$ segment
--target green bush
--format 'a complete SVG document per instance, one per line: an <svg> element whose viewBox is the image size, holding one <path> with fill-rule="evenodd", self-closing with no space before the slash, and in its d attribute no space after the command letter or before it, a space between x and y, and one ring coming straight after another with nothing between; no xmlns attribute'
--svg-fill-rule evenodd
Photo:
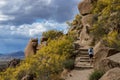
<svg viewBox="0 0 120 80"><path fill-rule="evenodd" d="M65 69L69 69L70 70L74 68L74 60L72 59L68 59L70 60L66 60L63 64Z"/></svg>
<svg viewBox="0 0 120 80"><path fill-rule="evenodd" d="M104 72L96 70L97 71L95 71L89 76L89 80L98 80L103 76Z"/></svg>
<svg viewBox="0 0 120 80"><path fill-rule="evenodd" d="M49 39L54 39L58 38L63 35L63 32L61 31L54 30L50 30L46 32L43 32L42 36L43 36Z"/></svg>
<svg viewBox="0 0 120 80"><path fill-rule="evenodd" d="M63 62L67 61L67 59L69 59L72 54L73 49L72 42L73 44L73 39L71 39L71 36L64 35L66 36L62 36L58 38L51 40L49 42L47 46L43 46L38 52L37 50L37 54L29 57L24 60L26 61L22 61L20 65L15 68L9 68L4 72L0 73L0 80L21 80L21 78L27 74L31 74L29 73L35 74L36 78L36 80L49 80L47 79L46 79L46 75L49 79L50 80L61 80L59 79L60 77L60 72L62 71L63 67ZM68 63L72 63L71 61Z"/></svg>

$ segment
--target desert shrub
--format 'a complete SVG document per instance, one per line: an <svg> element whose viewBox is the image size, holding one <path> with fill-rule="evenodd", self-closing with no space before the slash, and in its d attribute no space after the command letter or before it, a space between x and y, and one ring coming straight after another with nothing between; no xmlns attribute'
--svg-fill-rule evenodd
<svg viewBox="0 0 120 80"><path fill-rule="evenodd" d="M73 59L70 59L66 60L63 64L63 65L65 69L69 69L70 70L74 68L74 60Z"/></svg>
<svg viewBox="0 0 120 80"><path fill-rule="evenodd" d="M104 41L105 40L107 44L106 43L107 46L115 48L119 50L120 48L120 35L117 31L113 31L111 32L106 36L104 37Z"/></svg>
<svg viewBox="0 0 120 80"><path fill-rule="evenodd" d="M98 80L103 76L104 72L97 70L94 71L94 73L93 71L89 77L89 80Z"/></svg>
<svg viewBox="0 0 120 80"><path fill-rule="evenodd" d="M120 23L119 25L120 21L120 1L118 0L98 0L97 3L94 4L94 7L92 12L94 13L92 14L98 14L98 19L94 24L90 32L91 32L92 35L95 36L96 40L99 41L99 39L105 39L107 46L115 48L119 48L120 50L119 43L120 45L119 39L120 41L119 35L120 37L120 27L119 29Z"/></svg>
<svg viewBox="0 0 120 80"><path fill-rule="evenodd" d="M61 70L62 72L63 66L63 62L65 62L68 58L69 60L70 55L72 55L73 47L72 45L73 39L70 39L70 36L62 36L60 37L49 41L48 45L43 47L38 51L36 55L31 56L25 59L25 61L21 62L20 65L15 68L10 68L5 71L6 72L0 73L0 79L3 80L21 80L22 77L28 74L32 74L31 73L36 75L36 80L58 80L60 79L60 75L59 77Z"/></svg>
<svg viewBox="0 0 120 80"><path fill-rule="evenodd" d="M58 38L63 35L63 32L62 31L52 30L48 30L50 31L43 32L42 36L43 36L49 39L54 39Z"/></svg>

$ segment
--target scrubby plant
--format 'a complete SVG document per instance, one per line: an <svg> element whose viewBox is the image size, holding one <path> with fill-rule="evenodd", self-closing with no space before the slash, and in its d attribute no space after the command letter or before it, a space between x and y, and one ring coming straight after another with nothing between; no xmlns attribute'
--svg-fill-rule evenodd
<svg viewBox="0 0 120 80"><path fill-rule="evenodd" d="M64 68L67 69L72 70L74 67L74 60L72 59L68 59L70 60L66 60L63 64Z"/></svg>
<svg viewBox="0 0 120 80"><path fill-rule="evenodd" d="M63 35L63 32L62 31L54 30L48 30L50 31L43 32L42 36L45 37L49 39L54 39L58 38Z"/></svg>
<svg viewBox="0 0 120 80"><path fill-rule="evenodd" d="M100 40L101 39L105 40L105 41L107 45L107 46L115 48L119 48L120 50L120 45L119 47L120 41L119 43L120 39L119 36L120 38L120 0L98 0L97 3L94 3L93 14L98 15L98 20L94 23L93 27L90 32L91 34L95 36L96 40Z"/></svg>
<svg viewBox="0 0 120 80"><path fill-rule="evenodd" d="M26 75L30 74L34 74L36 76L36 80L60 80L60 72L62 71L63 67L63 62L67 61L73 53L72 54L73 48L72 44L74 40L75 39L70 38L71 36L72 35L67 36L69 35L63 35L65 36L60 36L57 38L49 41L48 45L47 46L43 46L37 53L38 54L29 57L24 60L26 61L21 62L20 65L15 68L9 68L4 72L0 73L0 80L20 80Z"/></svg>
<svg viewBox="0 0 120 80"><path fill-rule="evenodd" d="M90 80L98 80L103 76L104 72L97 70L96 70L90 74L89 79Z"/></svg>

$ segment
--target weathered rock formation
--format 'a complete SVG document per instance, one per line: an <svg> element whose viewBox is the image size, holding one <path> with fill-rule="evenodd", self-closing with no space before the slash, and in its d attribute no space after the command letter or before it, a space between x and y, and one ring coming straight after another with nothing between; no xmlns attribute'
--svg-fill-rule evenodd
<svg viewBox="0 0 120 80"><path fill-rule="evenodd" d="M30 42L29 40L28 44L25 49L25 57L29 57L28 56L36 54L38 43L38 39L30 39Z"/></svg>
<svg viewBox="0 0 120 80"><path fill-rule="evenodd" d="M20 64L20 59L15 59L11 60L8 64L8 67L13 67L14 68Z"/></svg>
<svg viewBox="0 0 120 80"><path fill-rule="evenodd" d="M94 40L94 37L90 35L89 30L90 32L91 27L93 26L94 20L94 15L91 13L93 6L92 2L93 4L93 0L84 0L81 2L80 3L78 6L79 11L82 16L81 22L82 22L83 27L80 34L79 39L80 37L80 44L83 46L90 46Z"/></svg>
<svg viewBox="0 0 120 80"><path fill-rule="evenodd" d="M104 44L103 40L100 40L94 47L94 56L100 49L101 48L105 48L106 46Z"/></svg>
<svg viewBox="0 0 120 80"><path fill-rule="evenodd" d="M81 14L81 15L85 15L90 14L93 7L91 3L92 3L92 0L83 0L80 4L79 2L78 8Z"/></svg>
<svg viewBox="0 0 120 80"><path fill-rule="evenodd" d="M110 70L103 75L101 79L98 80L120 80L120 68L114 68Z"/></svg>
<svg viewBox="0 0 120 80"><path fill-rule="evenodd" d="M93 40L93 38L89 35L89 31L88 26L84 26L80 34L79 39L80 37L80 42L81 46L87 46L91 45L91 44Z"/></svg>
<svg viewBox="0 0 120 80"><path fill-rule="evenodd" d="M37 77L33 74L28 74L24 76L21 80L37 80L35 78Z"/></svg>
<svg viewBox="0 0 120 80"><path fill-rule="evenodd" d="M65 68L61 74L61 78L64 79L66 79L68 76L68 72L69 74L70 70L66 69Z"/></svg>
<svg viewBox="0 0 120 80"><path fill-rule="evenodd" d="M107 71L113 68L118 67L120 68L120 53L118 53L114 55L100 61L98 67L99 70L107 72L105 71Z"/></svg>
<svg viewBox="0 0 120 80"><path fill-rule="evenodd" d="M94 66L95 69L99 69L99 67L101 60L102 60L108 57L118 53L120 51L115 50L117 49L109 48L100 48L96 53L95 55Z"/></svg>
<svg viewBox="0 0 120 80"><path fill-rule="evenodd" d="M82 16L82 21L81 19L83 26L87 26L88 28L92 27L94 20L94 15L93 14L89 14L85 16Z"/></svg>

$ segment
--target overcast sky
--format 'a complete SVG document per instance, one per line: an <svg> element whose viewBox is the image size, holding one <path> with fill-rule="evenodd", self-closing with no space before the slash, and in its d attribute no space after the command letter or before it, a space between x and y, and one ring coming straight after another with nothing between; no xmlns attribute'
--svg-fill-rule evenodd
<svg viewBox="0 0 120 80"><path fill-rule="evenodd" d="M39 39L42 33L43 32L51 29L55 29L65 31L67 28L66 21L69 21L73 19L76 13L77 15L78 13L78 11L77 6L80 1L81 0L0 0L0 53L7 53L11 52L20 51L20 50L24 51L25 46L26 46L29 39L33 37L33 38L38 37Z"/></svg>

